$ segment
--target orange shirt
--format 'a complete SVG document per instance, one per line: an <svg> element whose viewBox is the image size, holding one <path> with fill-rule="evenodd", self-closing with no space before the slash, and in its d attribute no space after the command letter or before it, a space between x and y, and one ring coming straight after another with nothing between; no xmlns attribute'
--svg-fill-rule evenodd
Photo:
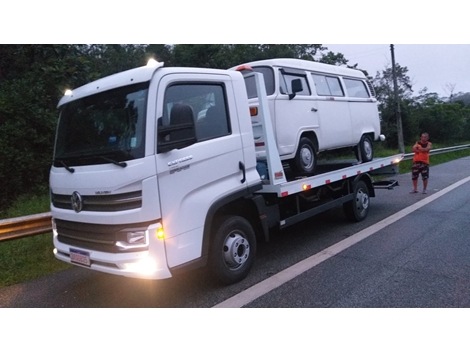
<svg viewBox="0 0 470 352"><path fill-rule="evenodd" d="M423 152L419 151L414 153L413 162L421 162L425 163L429 165L429 151ZM422 144L418 142L418 143L422 148L426 148L427 144L425 145Z"/></svg>

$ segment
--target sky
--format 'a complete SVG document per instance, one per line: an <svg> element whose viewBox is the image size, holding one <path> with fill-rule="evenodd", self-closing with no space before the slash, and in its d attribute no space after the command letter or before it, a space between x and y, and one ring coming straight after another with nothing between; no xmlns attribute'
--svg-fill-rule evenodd
<svg viewBox="0 0 470 352"><path fill-rule="evenodd" d="M395 61L408 69L415 95L425 87L443 97L450 96L449 87L454 86L454 93L470 91L470 41L468 35L468 13L457 0L447 0L445 4L435 6L421 1L395 0L392 5L370 0L357 0L352 7L350 1L336 0L333 7L329 2L309 2L298 5L268 6L262 1L239 2L226 9L216 0L169 2L158 4L158 11L150 10L146 2L137 0L130 9L126 6L109 8L108 3L85 0L78 7L73 3L64 3L56 10L62 13L51 12L46 3L54 4L51 0L37 1L25 0L18 2L8 2L5 6L9 14L0 20L0 43L107 43L129 44L147 43L209 44L220 43L244 44L249 43L348 43L344 44L322 44L332 51L343 53L351 65L357 63L359 68L367 70L371 76L391 65L390 44L374 44L378 42L401 43L395 45ZM93 6L92 16L88 5ZM213 12L207 17L208 8ZM23 11L27 3L29 11ZM28 24L28 30L24 30L24 24Z"/></svg>
<svg viewBox="0 0 470 352"><path fill-rule="evenodd" d="M452 85L454 94L460 92L470 92L470 44L394 44L395 62L403 67L407 67L413 88L413 94L418 94L421 89L427 87L429 92L434 92L443 97L449 97ZM392 64L390 44L323 44L330 51L342 53L351 65L358 64L358 68L367 70L370 76L375 77L377 71L383 70Z"/></svg>

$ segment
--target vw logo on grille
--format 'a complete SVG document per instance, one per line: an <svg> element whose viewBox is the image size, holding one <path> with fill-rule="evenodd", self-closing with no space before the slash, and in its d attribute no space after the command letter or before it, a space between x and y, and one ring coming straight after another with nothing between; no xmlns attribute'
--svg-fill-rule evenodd
<svg viewBox="0 0 470 352"><path fill-rule="evenodd" d="M72 207L77 213L81 211L83 206L82 198L80 194L79 193L75 191L72 195L71 198L71 203Z"/></svg>

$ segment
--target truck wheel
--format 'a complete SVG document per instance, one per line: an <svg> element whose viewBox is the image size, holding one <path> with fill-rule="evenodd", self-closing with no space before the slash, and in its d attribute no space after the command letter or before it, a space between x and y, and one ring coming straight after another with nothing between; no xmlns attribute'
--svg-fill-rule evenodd
<svg viewBox="0 0 470 352"><path fill-rule="evenodd" d="M313 143L310 139L306 137L301 137L299 145L295 158L291 164L291 168L293 168L295 172L313 174L315 170L317 159L316 151L315 147Z"/></svg>
<svg viewBox="0 0 470 352"><path fill-rule="evenodd" d="M365 182L360 180L355 186L354 191L354 198L350 201L343 204L343 209L346 216L349 220L357 222L364 220L367 216L369 210L370 200L369 195L369 191Z"/></svg>
<svg viewBox="0 0 470 352"><path fill-rule="evenodd" d="M217 280L225 284L233 284L245 278L248 274L252 266L256 252L256 236L250 223L244 218L237 216L232 216L224 218L216 230L211 249L209 266L212 273Z"/></svg>
<svg viewBox="0 0 470 352"><path fill-rule="evenodd" d="M366 162L372 161L374 155L373 148L373 144L371 138L367 135L363 135L361 138L360 142L356 149L356 157L359 161Z"/></svg>

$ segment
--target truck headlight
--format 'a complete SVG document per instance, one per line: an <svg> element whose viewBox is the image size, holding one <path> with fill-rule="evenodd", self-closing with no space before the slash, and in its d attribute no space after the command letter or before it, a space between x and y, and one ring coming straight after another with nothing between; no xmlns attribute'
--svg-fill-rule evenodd
<svg viewBox="0 0 470 352"><path fill-rule="evenodd" d="M127 242L130 244L145 244L146 240L146 238L145 231L138 231L136 232L128 232L127 235Z"/></svg>
<svg viewBox="0 0 470 352"><path fill-rule="evenodd" d="M153 273L157 270L157 262L151 258L149 257L145 257L135 262L122 264L124 269L132 272L136 272L140 273L144 275L149 275Z"/></svg>
<svg viewBox="0 0 470 352"><path fill-rule="evenodd" d="M120 236L121 240L116 242L116 246L123 250L142 248L147 247L149 243L148 238L148 231L144 230L140 231L129 231L128 229L124 236Z"/></svg>

